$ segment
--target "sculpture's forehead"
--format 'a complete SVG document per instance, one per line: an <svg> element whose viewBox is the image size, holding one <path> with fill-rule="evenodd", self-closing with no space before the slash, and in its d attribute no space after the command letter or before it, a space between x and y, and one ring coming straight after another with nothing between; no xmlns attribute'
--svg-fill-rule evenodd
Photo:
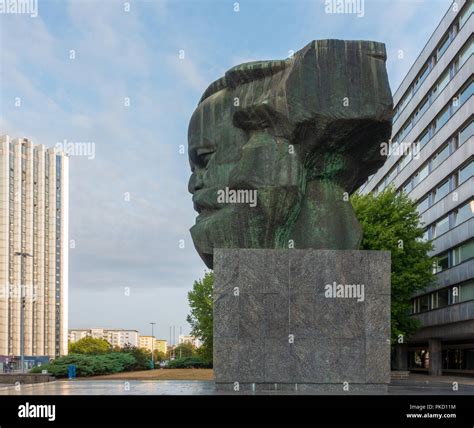
<svg viewBox="0 0 474 428"><path fill-rule="evenodd" d="M223 124L227 123L231 120L230 99L227 90L223 89L207 98L199 104L193 113L190 122L188 132L188 137L189 145L202 145L208 139L213 140L218 133L223 129Z"/></svg>
<svg viewBox="0 0 474 428"><path fill-rule="evenodd" d="M188 155L192 166L196 161L197 157L204 153L215 153L214 158L214 163L217 164L235 162L240 158L240 152L241 148L246 142L248 138L245 131L234 125L233 120L234 108L232 102L231 91L225 90L221 90L205 100L198 106L193 114L189 125L188 134Z"/></svg>

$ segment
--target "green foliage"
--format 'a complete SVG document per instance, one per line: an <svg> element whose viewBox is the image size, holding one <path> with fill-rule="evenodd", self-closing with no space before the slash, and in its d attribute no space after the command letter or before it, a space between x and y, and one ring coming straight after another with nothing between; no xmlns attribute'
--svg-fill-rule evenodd
<svg viewBox="0 0 474 428"><path fill-rule="evenodd" d="M58 358L54 360L49 364L34 368L29 372L34 373L39 373L43 370L48 370L48 372L57 377L68 377L68 365L72 364L76 365L76 374L78 377L83 376L90 376L116 373L133 370L136 364L136 360L131 353L123 352L112 352L110 353L101 355L73 354Z"/></svg>
<svg viewBox="0 0 474 428"><path fill-rule="evenodd" d="M122 348L120 352L125 353L131 354L136 362L132 365L132 370L145 370L150 368L151 356L151 352L145 349L140 348L127 344Z"/></svg>
<svg viewBox="0 0 474 428"><path fill-rule="evenodd" d="M177 358L181 358L194 356L196 354L196 350L192 344L188 343L183 343L176 346L173 351L173 355Z"/></svg>
<svg viewBox="0 0 474 428"><path fill-rule="evenodd" d="M167 359L167 355L163 352L159 351L160 350L155 349L153 353L155 362L159 362L163 361Z"/></svg>
<svg viewBox="0 0 474 428"><path fill-rule="evenodd" d="M103 339L87 336L73 343L69 343L69 348L68 346L69 353L79 354L98 355L105 354L111 351L112 347L109 342Z"/></svg>
<svg viewBox="0 0 474 428"><path fill-rule="evenodd" d="M213 272L206 272L203 279L194 282L193 288L188 294L188 299L191 312L186 319L191 324L191 334L200 339L204 344L196 351L202 359L208 362L212 362L213 346L213 303L212 296L214 277Z"/></svg>
<svg viewBox="0 0 474 428"><path fill-rule="evenodd" d="M391 275L391 312L392 342L396 341L400 335L404 336L404 341L420 327L418 321L410 316L411 298L413 294L426 288L435 279L432 270L433 261L427 254L432 248L432 243L421 240L424 232L420 222L420 217L416 209L416 203L410 199L403 193L397 196L396 191L391 187L386 189L377 196L370 194L364 195L354 194L351 199L354 209L363 229L363 237L361 249L370 250L386 250L391 251L392 270Z"/></svg>
<svg viewBox="0 0 474 428"><path fill-rule="evenodd" d="M213 364L209 361L198 357L187 357L183 358L179 358L174 360L170 360L165 368L177 369L178 368L211 368Z"/></svg>
<svg viewBox="0 0 474 428"><path fill-rule="evenodd" d="M48 370L48 372L57 377L68 377L68 365L72 364L76 365L76 374L78 377L117 373L125 371L145 370L150 368L151 353L142 349L128 345L121 349L116 347L112 349L109 344L107 353L97 354L98 350L102 350L101 346L102 342L109 343L100 339L95 339L86 337L75 343L82 345L78 348L82 351L86 350L88 352L71 352L69 355L55 359L49 364L34 368L29 372L34 373L39 373L43 370ZM94 339L86 341L83 339ZM89 346L92 342L93 346Z"/></svg>

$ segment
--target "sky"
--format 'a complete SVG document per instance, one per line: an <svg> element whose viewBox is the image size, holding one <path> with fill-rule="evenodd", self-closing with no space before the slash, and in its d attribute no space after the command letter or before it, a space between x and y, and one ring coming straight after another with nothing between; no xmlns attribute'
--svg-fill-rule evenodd
<svg viewBox="0 0 474 428"><path fill-rule="evenodd" d="M194 249L189 230L196 216L187 187L190 171L187 155L187 130L189 119L206 87L231 67L246 61L286 58L312 40L329 38L374 40L387 44L387 66L391 90L395 91L452 2L448 0L364 0L362 14L328 14L324 0L175 0L171 1L133 0L39 0L37 17L26 14L0 14L0 133L53 147L59 144L71 148L87 142L91 152L72 153L70 159L70 223L69 328L98 327L136 329L142 334L151 334L150 322L155 322L155 336L169 340L169 326L175 326L176 335L189 332L187 295L195 281L203 276L206 268Z"/></svg>

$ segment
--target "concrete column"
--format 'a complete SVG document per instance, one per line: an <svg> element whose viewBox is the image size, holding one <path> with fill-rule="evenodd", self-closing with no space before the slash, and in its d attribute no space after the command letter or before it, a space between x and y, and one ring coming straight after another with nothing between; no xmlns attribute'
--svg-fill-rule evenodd
<svg viewBox="0 0 474 428"><path fill-rule="evenodd" d="M442 363L441 340L437 339L429 339L428 345L429 351L429 375L434 376L442 376Z"/></svg>
<svg viewBox="0 0 474 428"><path fill-rule="evenodd" d="M394 354L394 370L400 371L404 371L408 370L408 348L406 344L397 344L395 345Z"/></svg>

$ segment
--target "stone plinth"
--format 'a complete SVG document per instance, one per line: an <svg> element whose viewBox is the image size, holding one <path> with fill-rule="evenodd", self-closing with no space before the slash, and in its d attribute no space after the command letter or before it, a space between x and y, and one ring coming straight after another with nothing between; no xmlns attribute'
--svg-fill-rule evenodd
<svg viewBox="0 0 474 428"><path fill-rule="evenodd" d="M214 371L217 388L225 390L279 390L329 394L348 393L385 393L390 379L390 253L375 251L332 250L215 249L214 317Z"/></svg>

